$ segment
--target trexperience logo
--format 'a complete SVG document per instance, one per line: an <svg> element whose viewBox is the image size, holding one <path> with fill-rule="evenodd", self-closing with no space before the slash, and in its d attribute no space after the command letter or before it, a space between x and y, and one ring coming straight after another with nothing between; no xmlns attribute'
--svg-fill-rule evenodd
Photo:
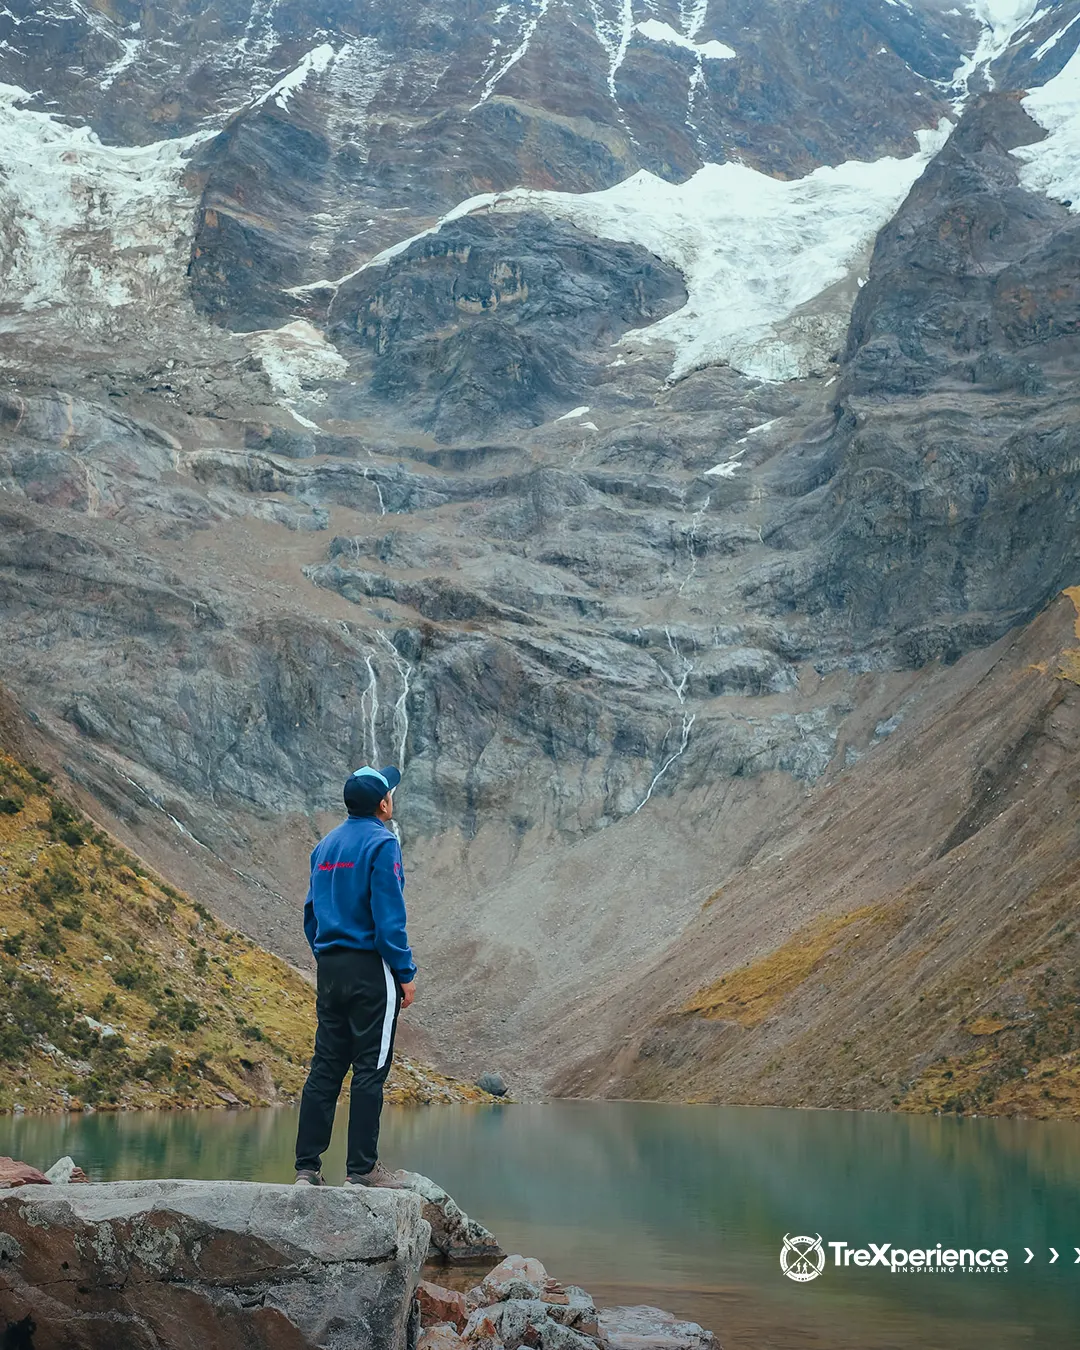
<svg viewBox="0 0 1080 1350"><path fill-rule="evenodd" d="M785 1235L780 1257L781 1268L787 1277L798 1282L807 1282L819 1277L825 1265L825 1257L820 1234L813 1237L803 1235L792 1237Z"/></svg>
<svg viewBox="0 0 1080 1350"><path fill-rule="evenodd" d="M821 1236L784 1236L780 1256L781 1269L788 1278L801 1283L812 1281L822 1274L827 1264L826 1246L833 1252L833 1267L850 1268L883 1267L893 1273L953 1274L958 1273L1007 1273L1009 1257L1007 1250L999 1248L950 1248L938 1243L935 1247L903 1249L888 1243L871 1243L865 1248L853 1246L843 1241L823 1242Z"/></svg>

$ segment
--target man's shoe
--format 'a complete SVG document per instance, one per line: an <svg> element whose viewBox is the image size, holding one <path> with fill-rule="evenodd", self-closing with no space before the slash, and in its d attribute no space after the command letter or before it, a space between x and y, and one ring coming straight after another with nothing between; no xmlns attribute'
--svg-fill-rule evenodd
<svg viewBox="0 0 1080 1350"><path fill-rule="evenodd" d="M294 1184L298 1186L320 1186L325 1184L321 1172L315 1171L308 1169L303 1169L297 1172Z"/></svg>
<svg viewBox="0 0 1080 1350"><path fill-rule="evenodd" d="M392 1172L385 1168L380 1162L376 1162L372 1170L365 1174L353 1174L346 1177L345 1186L369 1187L389 1189L406 1189L405 1185L400 1172Z"/></svg>

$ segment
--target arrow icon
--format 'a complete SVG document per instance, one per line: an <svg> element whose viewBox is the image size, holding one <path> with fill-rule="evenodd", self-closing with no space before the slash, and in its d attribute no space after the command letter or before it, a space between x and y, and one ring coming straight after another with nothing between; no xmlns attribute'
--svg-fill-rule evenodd
<svg viewBox="0 0 1080 1350"><path fill-rule="evenodd" d="M1080 1264L1080 1247L1073 1248L1077 1253L1077 1258L1074 1264Z"/></svg>
<svg viewBox="0 0 1080 1350"><path fill-rule="evenodd" d="M1055 1248L1051 1247L1049 1249L1053 1254L1049 1264L1054 1264L1059 1258L1059 1254Z"/></svg>
<svg viewBox="0 0 1080 1350"><path fill-rule="evenodd" d="M1034 1254L1030 1248L1024 1247L1025 1252L1026 1250L1027 1256L1024 1264L1028 1264L1032 1261Z"/></svg>

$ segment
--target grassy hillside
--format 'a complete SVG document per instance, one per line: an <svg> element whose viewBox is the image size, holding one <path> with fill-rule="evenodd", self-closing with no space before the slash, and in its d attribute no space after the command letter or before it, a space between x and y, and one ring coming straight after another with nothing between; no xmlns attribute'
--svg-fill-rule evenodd
<svg viewBox="0 0 1080 1350"><path fill-rule="evenodd" d="M301 976L145 869L137 859L96 828L55 791L48 774L0 754L0 1109L101 1108L263 1104L295 1099L303 1084L315 1026L314 992ZM388 1101L482 1100L486 1095L398 1057L388 1085Z"/></svg>

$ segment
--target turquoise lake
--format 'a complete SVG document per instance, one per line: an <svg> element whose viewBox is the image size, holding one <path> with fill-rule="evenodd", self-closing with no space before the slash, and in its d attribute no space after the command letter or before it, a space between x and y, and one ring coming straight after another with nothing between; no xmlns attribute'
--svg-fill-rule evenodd
<svg viewBox="0 0 1080 1350"><path fill-rule="evenodd" d="M537 1256L564 1282L584 1285L601 1304L650 1303L701 1322L727 1350L996 1350L1080 1346L1080 1127L1069 1124L651 1104L564 1102L490 1107L386 1108L382 1157L436 1178L511 1251ZM0 1151L43 1167L70 1153L95 1180L176 1176L291 1181L293 1109L236 1112L97 1114L0 1119ZM859 1246L1005 1248L1010 1258L1007 1273L891 1273L883 1268L833 1268L832 1253L820 1277L799 1285L784 1276L779 1261L785 1235L807 1234ZM344 1133L339 1130L327 1162L328 1180L341 1180Z"/></svg>

